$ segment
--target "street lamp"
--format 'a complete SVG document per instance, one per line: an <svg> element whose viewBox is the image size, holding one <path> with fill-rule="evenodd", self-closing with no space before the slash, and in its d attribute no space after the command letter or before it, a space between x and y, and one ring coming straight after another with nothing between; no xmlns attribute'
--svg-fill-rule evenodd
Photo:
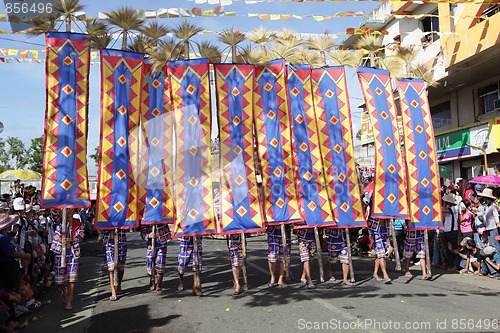
<svg viewBox="0 0 500 333"><path fill-rule="evenodd" d="M484 158L484 175L487 175L488 173L487 153L485 149L481 147L468 144L466 145L472 148L477 149L481 151L482 151Z"/></svg>

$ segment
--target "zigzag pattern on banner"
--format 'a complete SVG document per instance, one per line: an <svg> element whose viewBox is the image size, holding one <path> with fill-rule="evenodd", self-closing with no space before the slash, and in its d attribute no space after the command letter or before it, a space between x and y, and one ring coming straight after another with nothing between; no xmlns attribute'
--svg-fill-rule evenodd
<svg viewBox="0 0 500 333"><path fill-rule="evenodd" d="M305 224L296 224L294 228L305 228L337 225L333 215L326 187L324 171L317 132L317 127L312 90L311 73L311 65L299 65L295 67L289 67L287 72L288 80L287 84L288 92L288 97L293 125L294 140L292 147L295 168L297 193L300 199L299 204L303 203L302 209L305 215Z"/></svg>
<svg viewBox="0 0 500 333"><path fill-rule="evenodd" d="M220 233L225 234L231 234L245 232L259 232L265 229L260 206L258 200L258 190L255 172L255 155L253 135L253 93L255 66L251 65L215 64L215 74L218 100L219 119L221 187L220 196Z"/></svg>
<svg viewBox="0 0 500 333"><path fill-rule="evenodd" d="M392 218L409 219L406 191L405 187L406 171L402 161L402 155L396 115L396 109L390 77L387 70L364 67L358 67L358 75L367 109L372 124L375 143L375 174L374 189L372 197L372 209L371 213L374 218Z"/></svg>
<svg viewBox="0 0 500 333"><path fill-rule="evenodd" d="M175 146L176 159L174 173L174 202L176 214L173 232L174 237L207 235L216 233L212 187L211 153L210 148L211 118L209 72L208 59L197 59L195 60L180 60L168 62L168 76L172 93L176 139Z"/></svg>
<svg viewBox="0 0 500 333"><path fill-rule="evenodd" d="M333 215L337 219L337 227L362 227L366 225L364 216L358 177L354 154L353 134L351 120L351 115L344 66L338 66L312 70L312 74L315 109L318 125L319 142L324 162L327 189L333 210Z"/></svg>
<svg viewBox="0 0 500 333"><path fill-rule="evenodd" d="M90 43L86 35L66 33L50 32L46 35L47 49L46 77L47 105L45 120L45 133L43 155L42 188L41 206L47 208L69 208L90 207L87 164L88 98Z"/></svg>
<svg viewBox="0 0 500 333"><path fill-rule="evenodd" d="M409 229L416 230L430 229L434 230L442 227L442 208L440 200L440 184L438 159L429 105L427 98L425 82L421 79L397 79L396 84L399 92L400 102L403 118L404 141L406 158L406 164L408 172L408 190L410 217Z"/></svg>
<svg viewBox="0 0 500 333"><path fill-rule="evenodd" d="M139 170L139 130L141 100L143 55L138 53L117 50L101 49L101 129L98 176L98 189L96 217L96 229L101 230L136 228L139 224L138 203L138 189L137 182Z"/></svg>
<svg viewBox="0 0 500 333"><path fill-rule="evenodd" d="M292 142L287 101L285 61L282 59L270 61L265 67L256 67L256 84L254 88L254 104L255 128L258 145L258 152L262 170L262 195L264 219L267 225L302 222L304 219L299 209L294 181L292 150L291 144Z"/></svg>
<svg viewBox="0 0 500 333"><path fill-rule="evenodd" d="M151 64L143 64L142 108L141 112L142 146L141 160L139 212L141 225L173 223L174 219L173 190L173 134L173 114L171 105L169 85L164 74L159 71L153 73Z"/></svg>

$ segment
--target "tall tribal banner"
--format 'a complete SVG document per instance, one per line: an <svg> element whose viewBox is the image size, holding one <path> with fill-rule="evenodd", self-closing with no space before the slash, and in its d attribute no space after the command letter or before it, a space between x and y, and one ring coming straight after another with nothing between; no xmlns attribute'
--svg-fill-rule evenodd
<svg viewBox="0 0 500 333"><path fill-rule="evenodd" d="M123 229L138 227L139 218L138 209L138 166L139 130L141 99L143 54L116 50L101 49L101 129L98 177L98 189L96 221L96 229L103 230L117 228Z"/></svg>
<svg viewBox="0 0 500 333"><path fill-rule="evenodd" d="M262 181L264 220L267 225L302 222L304 220L300 213L294 181L294 175L292 153L292 142L287 100L285 63L283 59L271 61L266 67L256 67L256 84L254 88L254 101L255 129L258 142L258 153L262 168Z"/></svg>
<svg viewBox="0 0 500 333"><path fill-rule="evenodd" d="M300 65L296 67L290 67L287 72L288 80L287 86L288 90L288 97L293 125L294 141L292 148L294 152L294 163L296 170L297 193L300 198L299 203L303 203L303 208L305 215L305 224L295 224L296 228L327 226L337 225L333 217L329 197L327 192L324 171L319 143L312 91L311 70L311 65Z"/></svg>
<svg viewBox="0 0 500 333"><path fill-rule="evenodd" d="M152 64L144 64L143 69L141 122L142 132L142 145L140 183L140 198L139 202L140 224L154 224L173 223L174 219L173 198L173 160L172 156L173 148L173 114L171 106L169 85L164 74L160 71L152 72Z"/></svg>
<svg viewBox="0 0 500 333"><path fill-rule="evenodd" d="M264 229L262 214L258 199L258 190L255 172L253 129L253 94L255 66L251 65L215 64L215 74L218 100L220 147L221 196L220 209L220 230L222 234L226 234L246 232L258 232Z"/></svg>
<svg viewBox="0 0 500 333"><path fill-rule="evenodd" d="M359 227L366 226L361 199L358 176L354 156L354 149L350 107L345 74L345 68L341 66L313 70L312 75L314 103L318 126L319 142L324 162L326 183L333 210L333 214L337 221L338 227Z"/></svg>
<svg viewBox="0 0 500 333"><path fill-rule="evenodd" d="M88 92L90 60L90 42L87 35L79 34L52 32L48 32L46 36L47 51L46 74L46 98L47 102L45 118L45 129L43 155L42 188L41 207L48 208L90 207L87 166Z"/></svg>
<svg viewBox="0 0 500 333"><path fill-rule="evenodd" d="M396 116L396 110L390 76L387 70L364 67L358 67L358 75L367 109L373 129L375 144L375 172L374 189L372 197L372 209L371 213L374 218L392 218L405 219L409 218L406 192L405 187L406 170L403 165L401 147Z"/></svg>
<svg viewBox="0 0 500 333"><path fill-rule="evenodd" d="M429 105L426 93L426 86L423 79L398 79L396 83L399 94L403 119L404 141L406 156L406 164L408 172L408 188L410 219L409 229L438 229L442 227L442 210L440 202L440 189L439 168L436 150L434 134Z"/></svg>
<svg viewBox="0 0 500 333"><path fill-rule="evenodd" d="M209 65L207 59L198 59L194 60L168 61L168 75L172 93L176 139L175 144L176 150L174 176L175 181L174 200L176 214L173 233L174 237L216 234L216 229L212 188L211 153L210 149L211 115L209 76Z"/></svg>

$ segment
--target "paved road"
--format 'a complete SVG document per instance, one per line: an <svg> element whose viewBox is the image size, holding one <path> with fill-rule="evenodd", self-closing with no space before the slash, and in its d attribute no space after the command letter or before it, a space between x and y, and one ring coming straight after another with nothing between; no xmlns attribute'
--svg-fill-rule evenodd
<svg viewBox="0 0 500 333"><path fill-rule="evenodd" d="M138 234L129 235L129 250L124 282L124 294L117 302L110 302L107 275L102 248L97 246L95 238L86 241L83 247L82 263L74 309L70 312L64 310L57 291L54 287L45 295L43 301L50 302L41 308L24 332L121 332L283 332L310 331L316 328L340 332L358 331L363 332L407 331L444 332L500 332L500 281L484 278L449 273L442 270L434 270L434 281L423 281L416 278L409 279L393 269L393 263L389 264L393 285L386 285L370 279L373 262L370 258L353 257L357 283L352 287L345 287L338 283L322 283L314 290L305 290L299 283L301 268L296 244L293 249L291 267L292 278L289 288L267 288L266 284L268 280L265 237L249 238L248 248L250 290L238 296L232 296L232 278L225 240L204 239L203 298L190 295L191 275L186 276L186 291L180 293L176 291L177 284L176 261L178 241L172 241L169 247L167 271L163 285L165 291L161 294L147 291L148 279L144 265L145 247ZM416 275L418 267L413 266ZM314 275L318 275L316 265Z"/></svg>

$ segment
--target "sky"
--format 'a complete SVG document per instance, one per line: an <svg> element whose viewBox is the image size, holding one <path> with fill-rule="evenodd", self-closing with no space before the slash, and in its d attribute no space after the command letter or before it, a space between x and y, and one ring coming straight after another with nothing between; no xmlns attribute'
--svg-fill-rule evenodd
<svg viewBox="0 0 500 333"><path fill-rule="evenodd" d="M225 11L235 11L236 17L197 17L187 18L190 22L195 23L208 30L223 31L232 28L243 31L251 31L261 26L269 30L279 31L285 28L301 33L322 33L337 34L349 27L358 27L363 17L343 17L318 22L311 17L305 17L301 20L294 19L273 21L261 20L257 17L248 17L247 13L274 14L319 15L333 15L337 12L354 11L362 11L368 14L381 3L379 2L366 1L356 2L265 2L254 4L247 4L243 1L233 0L232 4L224 7ZM4 139L10 136L19 137L28 147L33 138L43 135L45 107L45 64L12 61L11 63L0 63L0 120L4 125L4 130L0 135ZM187 0L155 0L143 1L131 0L109 1L81 0L87 16L97 17L97 12L108 12L119 8L124 5L143 10L177 7L200 7L204 10L213 9L214 5L200 4ZM90 70L88 153L92 155L99 142L100 86L99 65L93 65ZM0 34L0 48L26 49L45 50L44 36L32 37L25 35ZM363 101L355 70L347 68L347 79L353 119L354 134L359 129L360 117L360 110L355 107ZM165 18L158 21L172 28L185 19ZM196 36L194 41L210 40L216 43L216 35L210 34ZM97 175L97 170L92 159L88 161L89 175ZM0 22L0 30L12 31L8 23ZM346 35L338 35L336 42L340 44ZM5 14L5 8L0 1L0 14ZM81 32L78 28L74 28L75 32ZM120 47L119 41L114 47Z"/></svg>

